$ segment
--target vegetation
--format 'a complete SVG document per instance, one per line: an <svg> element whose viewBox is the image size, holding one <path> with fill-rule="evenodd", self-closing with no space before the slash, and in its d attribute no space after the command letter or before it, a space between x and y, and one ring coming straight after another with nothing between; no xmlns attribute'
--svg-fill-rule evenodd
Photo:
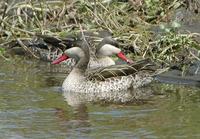
<svg viewBox="0 0 200 139"><path fill-rule="evenodd" d="M190 61L194 58L196 54L193 53L194 49L198 50L199 48L198 49L199 44L195 41L194 42L193 38L195 34L186 34L178 33L178 28L181 25L175 22L169 27L166 27L162 25L161 28L163 31L164 32L162 36L161 35L157 41L155 41L154 47L156 47L157 48L153 50L152 48L151 52L152 56L157 59L164 61L162 62L175 63L186 62ZM196 58L198 59L197 56Z"/></svg>
<svg viewBox="0 0 200 139"><path fill-rule="evenodd" d="M5 49L0 47L0 57L1 57L6 60L8 61L9 59L4 56L5 52Z"/></svg>
<svg viewBox="0 0 200 139"><path fill-rule="evenodd" d="M183 55L187 58L189 53L189 59L199 59L196 53L192 52L193 48L198 48L198 44L193 40L193 36L199 34L181 34L175 26L168 27L162 26L161 36L151 32L151 29L153 25L157 26L164 23L168 23L174 10L184 5L184 1L178 0L128 0L130 1L122 0L102 0L104 1L96 0L93 1L89 0L80 0L72 1L74 0L65 1L60 0L48 1L45 0L41 1L24 1L16 3L14 1L10 3L4 1L0 2L0 30L1 28L0 37L0 42L2 47L7 47L14 40L20 42L20 40L31 39L37 34L43 34L59 36L63 37L68 34L80 32L79 23L83 28L85 30L89 30L96 31L104 29L112 32L114 37L122 44L123 48L129 52L134 52L135 55L142 57L150 56L157 60L168 64L175 61L183 61L184 58L179 55L186 51L188 55ZM25 45L21 46L26 50L28 50ZM175 25L179 25L180 24L174 21ZM3 48L0 53L3 54Z"/></svg>

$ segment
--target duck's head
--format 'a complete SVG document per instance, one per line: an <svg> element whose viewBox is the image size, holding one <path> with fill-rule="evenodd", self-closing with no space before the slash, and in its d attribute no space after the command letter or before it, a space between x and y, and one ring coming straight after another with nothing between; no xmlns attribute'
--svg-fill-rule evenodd
<svg viewBox="0 0 200 139"><path fill-rule="evenodd" d="M110 37L105 37L100 43L97 47L96 50L96 56L98 57L107 56L111 56L115 55L119 58L128 63L132 63L133 61L128 59L121 50L121 49L118 48L119 45L116 40L115 41L112 37L108 36Z"/></svg>
<svg viewBox="0 0 200 139"><path fill-rule="evenodd" d="M82 58L85 57L85 54L83 50L79 47L74 47L67 49L60 57L52 62L52 64L59 64L61 62L70 58L74 58L77 62L78 61Z"/></svg>

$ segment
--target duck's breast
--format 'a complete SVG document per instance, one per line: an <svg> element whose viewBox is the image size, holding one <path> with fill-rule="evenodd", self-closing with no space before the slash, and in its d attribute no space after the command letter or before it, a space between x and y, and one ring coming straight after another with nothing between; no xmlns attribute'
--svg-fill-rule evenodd
<svg viewBox="0 0 200 139"><path fill-rule="evenodd" d="M82 72L77 69L73 69L71 72L64 81L62 87L62 88L64 92L67 91L72 91L77 92L78 86L79 86L85 82L85 78Z"/></svg>
<svg viewBox="0 0 200 139"><path fill-rule="evenodd" d="M94 58L90 60L89 65L88 65L90 69L102 67L107 67L108 66L115 65L114 59L113 61L112 58L108 57L100 57L102 58L98 58L94 59Z"/></svg>

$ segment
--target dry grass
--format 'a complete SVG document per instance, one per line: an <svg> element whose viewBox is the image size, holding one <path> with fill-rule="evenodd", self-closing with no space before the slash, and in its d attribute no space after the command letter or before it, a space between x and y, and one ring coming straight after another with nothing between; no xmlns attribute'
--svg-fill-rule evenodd
<svg viewBox="0 0 200 139"><path fill-rule="evenodd" d="M30 39L37 34L44 34L64 37L66 34L70 34L80 32L79 23L83 28L83 30L95 31L104 29L112 32L114 37L120 42L122 47L129 52L135 52L138 56L145 57L149 56L160 61L167 63L176 59L177 61L182 60L176 55L180 50L189 51L191 58L199 59L195 54L191 53L189 48L198 45L192 40L193 34L189 35L182 35L176 32L172 32L155 40L152 34L149 30L152 24L157 24L168 20L168 14L183 3L176 0L172 0L168 1L162 0L158 2L149 0L129 0L129 2L124 2L108 0L101 1L99 0L75 0L77 1L69 0L70 1L59 0L45 1L47 0L37 1L26 0L26 1L16 3L15 0L8 4L7 2L0 2L0 40L1 46L5 46L14 40L20 41L26 39ZM22 47L28 51L28 48L21 43L19 43ZM156 9L155 7L160 7Z"/></svg>

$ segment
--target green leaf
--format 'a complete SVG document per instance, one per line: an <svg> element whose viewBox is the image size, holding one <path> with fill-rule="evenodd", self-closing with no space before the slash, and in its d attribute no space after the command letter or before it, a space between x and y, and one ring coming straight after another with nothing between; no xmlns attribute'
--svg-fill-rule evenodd
<svg viewBox="0 0 200 139"><path fill-rule="evenodd" d="M4 54L5 52L5 48L0 48L0 54Z"/></svg>

